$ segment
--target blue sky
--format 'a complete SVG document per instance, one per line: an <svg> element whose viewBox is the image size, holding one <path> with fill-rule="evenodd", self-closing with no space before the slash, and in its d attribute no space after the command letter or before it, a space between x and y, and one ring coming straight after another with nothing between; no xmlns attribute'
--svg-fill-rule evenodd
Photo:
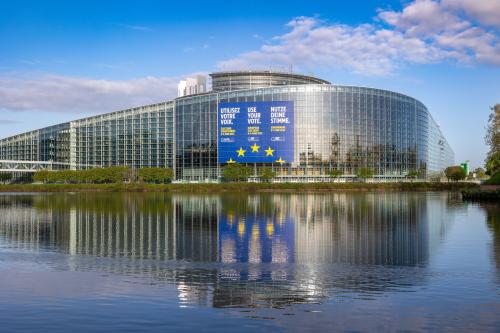
<svg viewBox="0 0 500 333"><path fill-rule="evenodd" d="M490 106L500 101L500 0L342 1L195 1L175 3L168 1L3 1L0 16L0 137L86 116L171 98L175 95L176 81L187 75L225 69L258 68L288 68L291 64L296 71L314 74L336 83L377 87L405 93L422 101L428 107L455 151L457 162L468 159L476 166L482 165L487 149L482 140Z"/></svg>

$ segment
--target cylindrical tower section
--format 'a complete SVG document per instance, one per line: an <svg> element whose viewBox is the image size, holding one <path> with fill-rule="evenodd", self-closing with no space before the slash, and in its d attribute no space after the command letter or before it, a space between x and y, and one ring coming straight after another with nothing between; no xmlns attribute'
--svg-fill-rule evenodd
<svg viewBox="0 0 500 333"><path fill-rule="evenodd" d="M229 72L218 72L210 74L212 81L212 90L215 92L231 91L249 89L262 88L276 86L291 85L314 84L329 84L329 82L312 76L297 74L286 72L262 71L233 71Z"/></svg>

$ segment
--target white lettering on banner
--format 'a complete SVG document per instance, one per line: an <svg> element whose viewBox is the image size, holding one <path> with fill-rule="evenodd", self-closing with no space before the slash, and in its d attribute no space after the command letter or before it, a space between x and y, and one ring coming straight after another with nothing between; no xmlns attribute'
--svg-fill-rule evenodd
<svg viewBox="0 0 500 333"><path fill-rule="evenodd" d="M261 113L257 112L257 108L255 107L249 107L247 108L248 114L248 121L247 119L248 124L252 125L256 125L261 124L261 119L260 121L261 116Z"/></svg>
<svg viewBox="0 0 500 333"><path fill-rule="evenodd" d="M233 121L236 117L236 114L240 113L240 108L221 108L220 113L220 124L223 125L233 125Z"/></svg>
<svg viewBox="0 0 500 333"><path fill-rule="evenodd" d="M277 107L272 107L270 108L271 112L270 117L271 115L271 124L290 124L290 122L287 116L287 107L285 106L275 106Z"/></svg>
<svg viewBox="0 0 500 333"><path fill-rule="evenodd" d="M271 123L274 124L289 124L289 119L287 118L271 118Z"/></svg>
<svg viewBox="0 0 500 333"><path fill-rule="evenodd" d="M271 112L271 118L275 118L286 117L286 113L284 112Z"/></svg>
<svg viewBox="0 0 500 333"><path fill-rule="evenodd" d="M260 118L261 116L261 114L260 113L252 112L253 113L248 113L248 117L251 118Z"/></svg>
<svg viewBox="0 0 500 333"><path fill-rule="evenodd" d="M220 113L238 113L240 112L240 108L221 108L220 111Z"/></svg>

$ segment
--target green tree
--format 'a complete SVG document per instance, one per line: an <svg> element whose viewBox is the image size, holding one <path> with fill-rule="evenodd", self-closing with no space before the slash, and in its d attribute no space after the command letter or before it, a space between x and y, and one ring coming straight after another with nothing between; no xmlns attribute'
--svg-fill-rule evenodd
<svg viewBox="0 0 500 333"><path fill-rule="evenodd" d="M270 167L260 168L260 173L259 175L260 179L264 182L269 182L276 176L276 172L271 168Z"/></svg>
<svg viewBox="0 0 500 333"><path fill-rule="evenodd" d="M47 170L47 183L56 183L60 181L60 178L57 172L55 171L53 171Z"/></svg>
<svg viewBox="0 0 500 333"><path fill-rule="evenodd" d="M32 179L36 182L49 183L67 183L71 184L92 183L97 184L116 183L120 183L129 178L129 167L116 166L118 167L96 168L84 170L62 170L56 171L42 170L36 171Z"/></svg>
<svg viewBox="0 0 500 333"><path fill-rule="evenodd" d="M128 169L126 173L125 174L125 179L127 179L130 183L137 182L139 179L139 174L137 169L130 169L132 168ZM172 180L173 178L173 171L172 173Z"/></svg>
<svg viewBox="0 0 500 333"><path fill-rule="evenodd" d="M101 169L103 182L106 183L121 183L126 179L129 168L127 167L121 166L118 166L114 167L110 167Z"/></svg>
<svg viewBox="0 0 500 333"><path fill-rule="evenodd" d="M138 176L140 180L146 183L170 183L173 178L173 172L171 169L163 168L142 168L138 170Z"/></svg>
<svg viewBox="0 0 500 333"><path fill-rule="evenodd" d="M364 167L357 169L357 175L356 173L357 178L364 180L371 178L374 176L374 172L372 169Z"/></svg>
<svg viewBox="0 0 500 333"><path fill-rule="evenodd" d="M475 169L474 172L476 178L481 179L485 178L486 174L484 169L480 167L479 167Z"/></svg>
<svg viewBox="0 0 500 333"><path fill-rule="evenodd" d="M0 173L0 182L5 183L9 181L13 178L13 175L10 173Z"/></svg>
<svg viewBox="0 0 500 333"><path fill-rule="evenodd" d="M90 183L90 175L89 170L76 170L75 173L75 178L76 178L78 183Z"/></svg>
<svg viewBox="0 0 500 333"><path fill-rule="evenodd" d="M69 183L73 184L80 183L80 180L78 176L78 172L74 170L60 170L62 171L58 171L58 176L60 181L64 183Z"/></svg>
<svg viewBox="0 0 500 333"><path fill-rule="evenodd" d="M493 175L496 173L500 172L500 152L498 152L493 154L487 159L486 166L487 172L489 175Z"/></svg>
<svg viewBox="0 0 500 333"><path fill-rule="evenodd" d="M246 181L252 174L252 169L241 164L235 163L231 163L233 164L227 164L227 165L223 167L222 174L222 178L226 181Z"/></svg>
<svg viewBox="0 0 500 333"><path fill-rule="evenodd" d="M462 180L466 178L466 174L464 169L462 167L458 166L451 166L445 169L445 174L449 181L450 180L457 181Z"/></svg>
<svg viewBox="0 0 500 333"><path fill-rule="evenodd" d="M406 177L412 180L417 179L419 175L419 172L416 170L410 170L406 175Z"/></svg>
<svg viewBox="0 0 500 333"><path fill-rule="evenodd" d="M337 169L330 169L328 172L329 177L333 179L335 179L341 176L342 176L343 172L341 170Z"/></svg>
<svg viewBox="0 0 500 333"><path fill-rule="evenodd" d="M487 157L487 163L493 159L494 155L500 154L500 103L491 108L492 111L490 115L488 120L486 133L485 138L485 143L490 147ZM492 175L494 173L489 173Z"/></svg>
<svg viewBox="0 0 500 333"><path fill-rule="evenodd" d="M496 172L498 173L493 174L490 178L485 181L485 184L492 185L500 185L500 172Z"/></svg>
<svg viewBox="0 0 500 333"><path fill-rule="evenodd" d="M85 170L67 171L63 172L64 179L68 182L83 183L105 184L110 183L120 183L129 178L129 168L122 166L116 166L114 167L98 168L94 168Z"/></svg>
<svg viewBox="0 0 500 333"><path fill-rule="evenodd" d="M33 180L36 182L48 183L51 177L50 176L51 171L45 170L39 170L35 172L33 176Z"/></svg>

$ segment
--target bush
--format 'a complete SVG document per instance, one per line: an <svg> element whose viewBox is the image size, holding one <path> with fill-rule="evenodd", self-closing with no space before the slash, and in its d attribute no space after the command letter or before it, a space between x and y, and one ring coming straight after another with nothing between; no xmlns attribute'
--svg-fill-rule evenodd
<svg viewBox="0 0 500 333"><path fill-rule="evenodd" d="M486 166L487 172L489 175L493 175L500 172L500 152L498 152L489 157L486 163Z"/></svg>
<svg viewBox="0 0 500 333"><path fill-rule="evenodd" d="M494 201L498 202L500 199L500 189L489 190L473 189L465 189L461 191L463 200L480 201Z"/></svg>
<svg viewBox="0 0 500 333"><path fill-rule="evenodd" d="M410 170L406 175L407 178L414 179L418 178L419 174L420 173L416 170Z"/></svg>
<svg viewBox="0 0 500 333"><path fill-rule="evenodd" d="M357 171L357 175L356 173L357 178L365 180L366 179L371 178L374 176L374 172L372 169L368 168L359 168Z"/></svg>
<svg viewBox="0 0 500 333"><path fill-rule="evenodd" d="M0 173L0 182L5 183L9 181L13 178L13 175L10 173Z"/></svg>
<svg viewBox="0 0 500 333"><path fill-rule="evenodd" d="M449 181L450 180L457 181L462 180L466 178L466 174L464 169L462 167L458 166L452 166L445 169L445 174Z"/></svg>
<svg viewBox="0 0 500 333"><path fill-rule="evenodd" d="M332 178L337 178L341 176L342 176L343 172L340 170L336 169L332 169L328 171L328 175Z"/></svg>
<svg viewBox="0 0 500 333"><path fill-rule="evenodd" d="M33 176L33 180L36 182L48 183L51 175L49 173L51 172L47 170L38 170L40 171L36 171Z"/></svg>
<svg viewBox="0 0 500 333"><path fill-rule="evenodd" d="M138 170L138 175L140 180L146 183L170 183L173 178L173 172L171 169L163 168L142 168Z"/></svg>
<svg viewBox="0 0 500 333"><path fill-rule="evenodd" d="M273 168L267 167L265 168L261 168L260 171L260 176L259 174L260 179L264 182L268 182L272 180L276 175L276 172L271 169Z"/></svg>
<svg viewBox="0 0 500 333"><path fill-rule="evenodd" d="M87 183L101 184L110 183L121 183L126 179L128 171L128 167L111 167L107 168L97 168L85 170L62 170L58 171L40 170L36 172L33 177L33 180L37 182L48 183L68 183L72 184Z"/></svg>
<svg viewBox="0 0 500 333"><path fill-rule="evenodd" d="M500 172L498 172L493 175L487 180L484 183L488 185L500 185Z"/></svg>
<svg viewBox="0 0 500 333"><path fill-rule="evenodd" d="M234 163L232 164L227 164L223 169L222 174L222 178L226 181L247 181L247 179L251 176L253 172L251 168L240 164Z"/></svg>
<svg viewBox="0 0 500 333"><path fill-rule="evenodd" d="M485 178L486 174L484 170L485 169L483 169L479 167L474 170L474 172L476 176L476 178L480 179Z"/></svg>
<svg viewBox="0 0 500 333"><path fill-rule="evenodd" d="M124 181L129 168L127 167L123 167L117 166L119 167L98 168L86 170L86 177L90 182L99 184L108 183L120 183Z"/></svg>

